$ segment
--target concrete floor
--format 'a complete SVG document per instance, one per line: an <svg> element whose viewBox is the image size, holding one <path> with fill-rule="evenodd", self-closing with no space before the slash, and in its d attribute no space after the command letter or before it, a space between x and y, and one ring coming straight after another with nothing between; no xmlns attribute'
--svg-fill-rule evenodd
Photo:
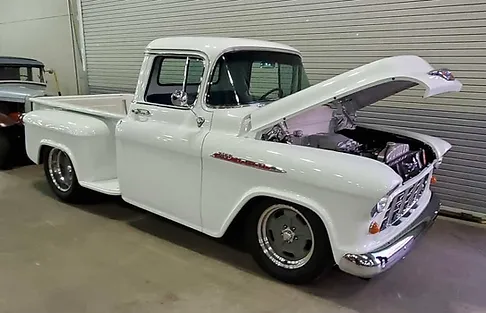
<svg viewBox="0 0 486 313"><path fill-rule="evenodd" d="M270 279L257 268L249 256L235 248L169 222L163 219L111 199L99 205L75 207L60 203L53 198L39 167L31 166L0 173L0 312L30 313L125 312L255 312L302 312L339 313L358 312L366 313L437 312L486 312L486 228L440 218L428 234L408 257L389 272L368 282L334 271L327 278L311 286L299 287L285 285Z"/></svg>

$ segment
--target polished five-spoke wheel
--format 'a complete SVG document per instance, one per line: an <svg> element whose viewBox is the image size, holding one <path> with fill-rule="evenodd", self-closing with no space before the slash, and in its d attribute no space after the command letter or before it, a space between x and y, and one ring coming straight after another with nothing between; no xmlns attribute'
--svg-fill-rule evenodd
<svg viewBox="0 0 486 313"><path fill-rule="evenodd" d="M258 240L262 250L273 263L281 268L294 269L302 267L309 261L312 256L314 245L314 241L312 229L306 218L297 210L291 206L282 204L276 204L268 208L261 214L258 225Z"/></svg>
<svg viewBox="0 0 486 313"><path fill-rule="evenodd" d="M246 230L249 249L257 263L267 272L274 277L285 282L298 284L307 283L315 279L335 264L326 230L322 221L315 213L308 209L297 205L274 199L266 198L258 203L251 211L248 217Z"/></svg>
<svg viewBox="0 0 486 313"><path fill-rule="evenodd" d="M57 189L62 192L67 192L72 188L73 182L74 170L70 159L66 153L61 150L57 149L53 149L49 152L48 159L48 165L50 178L52 182Z"/></svg>
<svg viewBox="0 0 486 313"><path fill-rule="evenodd" d="M81 202L86 200L87 190L81 187L78 182L76 173L72 161L66 152L57 148L47 148L43 150L43 160L45 176L53 192L62 200L68 202Z"/></svg>

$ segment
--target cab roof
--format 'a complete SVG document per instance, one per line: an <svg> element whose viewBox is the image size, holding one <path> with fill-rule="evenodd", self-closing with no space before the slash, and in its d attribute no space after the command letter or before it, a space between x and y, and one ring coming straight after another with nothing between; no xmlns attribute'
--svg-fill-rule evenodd
<svg viewBox="0 0 486 313"><path fill-rule="evenodd" d="M181 50L203 52L211 59L215 59L221 54L228 51L241 50L266 50L279 51L301 55L300 52L296 49L290 46L283 44L268 41L249 39L225 37L166 37L154 40L147 45L147 51L160 50Z"/></svg>
<svg viewBox="0 0 486 313"><path fill-rule="evenodd" d="M24 66L43 67L44 65L43 63L37 60L28 58L18 57L4 56L0 56L0 66Z"/></svg>

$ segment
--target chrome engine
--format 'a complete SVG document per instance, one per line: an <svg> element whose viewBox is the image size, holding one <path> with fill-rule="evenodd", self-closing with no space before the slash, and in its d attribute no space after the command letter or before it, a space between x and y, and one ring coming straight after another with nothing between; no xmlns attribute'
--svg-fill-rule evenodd
<svg viewBox="0 0 486 313"><path fill-rule="evenodd" d="M388 165L405 180L409 179L420 173L427 163L425 151L423 149L415 150L411 150L409 144L393 142L387 142L384 144L376 144L370 145L358 142L341 134L335 133L321 133L309 135L303 135L301 131L295 131L291 134L288 130L284 122L276 125L263 135L262 139L268 141L272 141L290 144L306 146L323 149L358 155L375 159Z"/></svg>
<svg viewBox="0 0 486 313"><path fill-rule="evenodd" d="M421 149L417 151L411 150L408 144L392 142L387 142L385 147L371 147L366 144L363 144L339 134L319 134L303 137L300 141L292 140L292 143L305 145L331 150L358 155L375 159L388 165L405 180L409 179L420 173L422 169L426 166L426 158L425 151Z"/></svg>

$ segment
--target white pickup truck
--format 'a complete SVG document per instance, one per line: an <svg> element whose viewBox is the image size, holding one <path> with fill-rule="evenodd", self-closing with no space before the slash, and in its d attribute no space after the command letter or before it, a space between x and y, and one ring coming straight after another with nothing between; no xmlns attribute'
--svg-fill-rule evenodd
<svg viewBox="0 0 486 313"><path fill-rule="evenodd" d="M336 265L345 272L361 277L369 278L388 269L408 253L412 244L434 222L440 203L429 187L434 181L433 172L451 146L441 139L404 130L359 126L354 119L357 111L382 99L415 86L425 89L424 97L461 90L462 84L447 70L435 70L418 56L397 56L376 61L311 86L308 81L299 51L286 45L263 41L229 38L179 37L156 39L147 46L135 94L94 95L33 98L34 110L24 116L27 153L33 161L44 166L47 180L57 196L66 202L81 201L93 191L111 195L119 195L127 202L214 237L222 237L231 226L247 238L249 250L259 265L272 276L289 283L307 283Z"/></svg>

